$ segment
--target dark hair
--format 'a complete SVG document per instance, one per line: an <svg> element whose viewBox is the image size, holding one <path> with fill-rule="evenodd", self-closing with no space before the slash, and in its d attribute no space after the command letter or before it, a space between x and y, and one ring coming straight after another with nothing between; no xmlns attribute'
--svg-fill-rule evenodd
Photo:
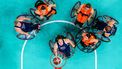
<svg viewBox="0 0 122 69"><path fill-rule="evenodd" d="M64 39L66 38L62 35L57 35L57 36L55 40L57 43L59 39Z"/></svg>
<svg viewBox="0 0 122 69"><path fill-rule="evenodd" d="M42 2L44 1L38 0L35 4L35 6L36 8L41 5L46 3Z"/></svg>
<svg viewBox="0 0 122 69"><path fill-rule="evenodd" d="M46 9L44 5L43 7L42 5L41 10L45 10Z"/></svg>
<svg viewBox="0 0 122 69"><path fill-rule="evenodd" d="M89 3L87 3L86 6L87 8L91 8L91 4Z"/></svg>
<svg viewBox="0 0 122 69"><path fill-rule="evenodd" d="M91 35L89 34L91 33L87 33L86 35L89 39Z"/></svg>
<svg viewBox="0 0 122 69"><path fill-rule="evenodd" d="M85 35L89 38L92 36L94 36L96 38L95 34L91 32L90 32Z"/></svg>
<svg viewBox="0 0 122 69"><path fill-rule="evenodd" d="M108 32L112 29L111 28L110 26L106 26L105 28L106 32Z"/></svg>

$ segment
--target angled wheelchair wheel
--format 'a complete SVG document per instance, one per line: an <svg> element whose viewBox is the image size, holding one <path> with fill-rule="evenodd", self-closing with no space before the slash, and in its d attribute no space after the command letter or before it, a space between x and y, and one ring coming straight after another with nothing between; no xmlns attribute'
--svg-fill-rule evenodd
<svg viewBox="0 0 122 69"><path fill-rule="evenodd" d="M73 18L77 15L74 15L78 13L77 12L81 5L81 2L79 1L77 2L76 2L72 9L70 14L71 18Z"/></svg>
<svg viewBox="0 0 122 69"><path fill-rule="evenodd" d="M56 3L52 0L45 0L43 1L47 4L54 4Z"/></svg>
<svg viewBox="0 0 122 69"><path fill-rule="evenodd" d="M114 24L119 24L119 22L114 18L110 16L106 15L102 16L108 21L109 20L113 20L117 23Z"/></svg>
<svg viewBox="0 0 122 69"><path fill-rule="evenodd" d="M80 50L86 53L90 53L97 49L100 45L101 43L101 41L98 41L98 43L94 45L94 44L87 46L83 43L81 41L81 44L77 46L79 50Z"/></svg>
<svg viewBox="0 0 122 69"><path fill-rule="evenodd" d="M80 44L78 45L77 46L79 50L83 52L88 53L92 52L94 50L90 47L92 46L87 46L83 43L80 41Z"/></svg>
<svg viewBox="0 0 122 69"><path fill-rule="evenodd" d="M70 57L69 58L73 56L75 53L75 48L74 48L70 46Z"/></svg>
<svg viewBox="0 0 122 69"><path fill-rule="evenodd" d="M93 47L93 50L95 50L101 45L101 41L97 41L99 42Z"/></svg>
<svg viewBox="0 0 122 69"><path fill-rule="evenodd" d="M22 40L30 40L34 38L36 37L34 36L36 35L32 34L29 36L27 36L23 34L18 34L17 37L18 38Z"/></svg>
<svg viewBox="0 0 122 69"><path fill-rule="evenodd" d="M35 10L37 9L33 8L30 8L30 12L33 17L40 21L43 21L43 19L42 19L37 15L35 14Z"/></svg>
<svg viewBox="0 0 122 69"><path fill-rule="evenodd" d="M90 46L86 47L81 49L78 47L80 50L86 53L90 53L94 51Z"/></svg>
<svg viewBox="0 0 122 69"><path fill-rule="evenodd" d="M97 17L96 17L91 26L93 27L91 28L95 28L95 25L100 22L105 22L106 24L106 20L102 17L104 16L99 16Z"/></svg>
<svg viewBox="0 0 122 69"><path fill-rule="evenodd" d="M66 37L73 41L74 41L74 37L73 36L70 32L66 32Z"/></svg>
<svg viewBox="0 0 122 69"><path fill-rule="evenodd" d="M35 38L36 34L40 31L38 30L34 30L28 33L29 35L29 36L22 34L18 33L20 34L17 34L17 38L21 39L22 40L30 40L34 38Z"/></svg>
<svg viewBox="0 0 122 69"><path fill-rule="evenodd" d="M54 47L54 43L51 39L49 42L50 49L52 52L53 54Z"/></svg>
<svg viewBox="0 0 122 69"><path fill-rule="evenodd" d="M92 28L92 32L96 34L98 34L98 32L99 30L95 28Z"/></svg>
<svg viewBox="0 0 122 69"><path fill-rule="evenodd" d="M102 37L102 35L104 32L105 31L99 30L96 28L92 28L92 32L98 37L100 38L101 35Z"/></svg>
<svg viewBox="0 0 122 69"><path fill-rule="evenodd" d="M22 22L28 22L26 23L31 22L32 22L34 18L31 14L23 14L19 15L16 19L17 19L22 16L23 17L30 18L30 20L25 20Z"/></svg>
<svg viewBox="0 0 122 69"><path fill-rule="evenodd" d="M86 27L78 31L79 32L75 35L81 34L85 32L89 32L90 28L91 27ZM77 37L77 36L76 35L76 37Z"/></svg>
<svg viewBox="0 0 122 69"><path fill-rule="evenodd" d="M97 15L97 11L98 10L94 9L94 13L91 18L90 21L87 21L87 26L92 26L93 25Z"/></svg>
<svg viewBox="0 0 122 69"><path fill-rule="evenodd" d="M30 18L33 18L33 16L29 14L22 14L17 17L18 18L22 16Z"/></svg>
<svg viewBox="0 0 122 69"><path fill-rule="evenodd" d="M50 58L50 62L52 66L57 67L63 67L66 63L66 59L59 55L58 56L57 58L53 53Z"/></svg>
<svg viewBox="0 0 122 69"><path fill-rule="evenodd" d="M105 18L102 17L104 16L98 16L95 21L102 21L106 22Z"/></svg>
<svg viewBox="0 0 122 69"><path fill-rule="evenodd" d="M117 28L114 24L112 35L114 36L116 34Z"/></svg>
<svg viewBox="0 0 122 69"><path fill-rule="evenodd" d="M98 36L97 34L97 38L104 42L110 42L111 41L109 37L105 37L103 34L99 34Z"/></svg>

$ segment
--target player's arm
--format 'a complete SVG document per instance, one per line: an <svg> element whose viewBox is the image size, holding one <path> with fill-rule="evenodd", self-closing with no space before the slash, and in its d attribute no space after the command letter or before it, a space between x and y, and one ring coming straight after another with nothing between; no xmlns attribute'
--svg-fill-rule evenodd
<svg viewBox="0 0 122 69"><path fill-rule="evenodd" d="M77 13L79 13L84 4L82 4L78 10Z"/></svg>
<svg viewBox="0 0 122 69"><path fill-rule="evenodd" d="M72 47L76 47L75 46L74 42L69 39L66 39L67 43L69 43Z"/></svg>
<svg viewBox="0 0 122 69"><path fill-rule="evenodd" d="M89 17L88 21L90 21L90 19L94 13L94 9L93 8Z"/></svg>
<svg viewBox="0 0 122 69"><path fill-rule="evenodd" d="M54 53L57 58L58 54L58 50L57 52L58 48L58 47L56 43L54 45Z"/></svg>

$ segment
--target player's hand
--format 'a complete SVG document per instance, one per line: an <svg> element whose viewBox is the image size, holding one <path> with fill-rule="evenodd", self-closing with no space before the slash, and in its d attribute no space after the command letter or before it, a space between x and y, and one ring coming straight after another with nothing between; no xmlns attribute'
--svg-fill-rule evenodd
<svg viewBox="0 0 122 69"><path fill-rule="evenodd" d="M30 34L26 33L24 34L28 37L30 37Z"/></svg>

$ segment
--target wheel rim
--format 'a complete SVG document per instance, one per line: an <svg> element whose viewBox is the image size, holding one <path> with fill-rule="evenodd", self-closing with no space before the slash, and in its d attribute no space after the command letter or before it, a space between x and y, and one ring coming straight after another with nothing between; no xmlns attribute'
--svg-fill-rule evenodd
<svg viewBox="0 0 122 69"><path fill-rule="evenodd" d="M117 23L114 24L119 24L119 22L114 18L107 15L102 16L107 20L107 19L110 20L112 19L113 20Z"/></svg>
<svg viewBox="0 0 122 69"><path fill-rule="evenodd" d="M17 37L18 38L22 40L30 40L34 38L36 36L33 34L31 34L30 37L27 36L23 34L18 34Z"/></svg>
<svg viewBox="0 0 122 69"><path fill-rule="evenodd" d="M70 14L71 18L74 18L75 16L75 12L76 14L81 4L81 2L79 0L73 7Z"/></svg>
<svg viewBox="0 0 122 69"><path fill-rule="evenodd" d="M49 43L50 48L53 53L54 45L54 44L52 40L50 40Z"/></svg>
<svg viewBox="0 0 122 69"><path fill-rule="evenodd" d="M97 15L97 11L98 10L94 9L95 13L93 15L90 20L90 21L91 22L87 21L87 26L92 26L93 25Z"/></svg>
<svg viewBox="0 0 122 69"><path fill-rule="evenodd" d="M45 0L43 1L47 4L54 4L56 3L52 0Z"/></svg>
<svg viewBox="0 0 122 69"><path fill-rule="evenodd" d="M44 20L40 19L40 17L35 14L35 10L37 9L31 8L30 7L30 11L31 15L39 21L43 21Z"/></svg>
<svg viewBox="0 0 122 69"><path fill-rule="evenodd" d="M102 41L106 42L110 42L111 41L109 37L106 37L102 35L104 33L97 35L97 38L101 40Z"/></svg>

